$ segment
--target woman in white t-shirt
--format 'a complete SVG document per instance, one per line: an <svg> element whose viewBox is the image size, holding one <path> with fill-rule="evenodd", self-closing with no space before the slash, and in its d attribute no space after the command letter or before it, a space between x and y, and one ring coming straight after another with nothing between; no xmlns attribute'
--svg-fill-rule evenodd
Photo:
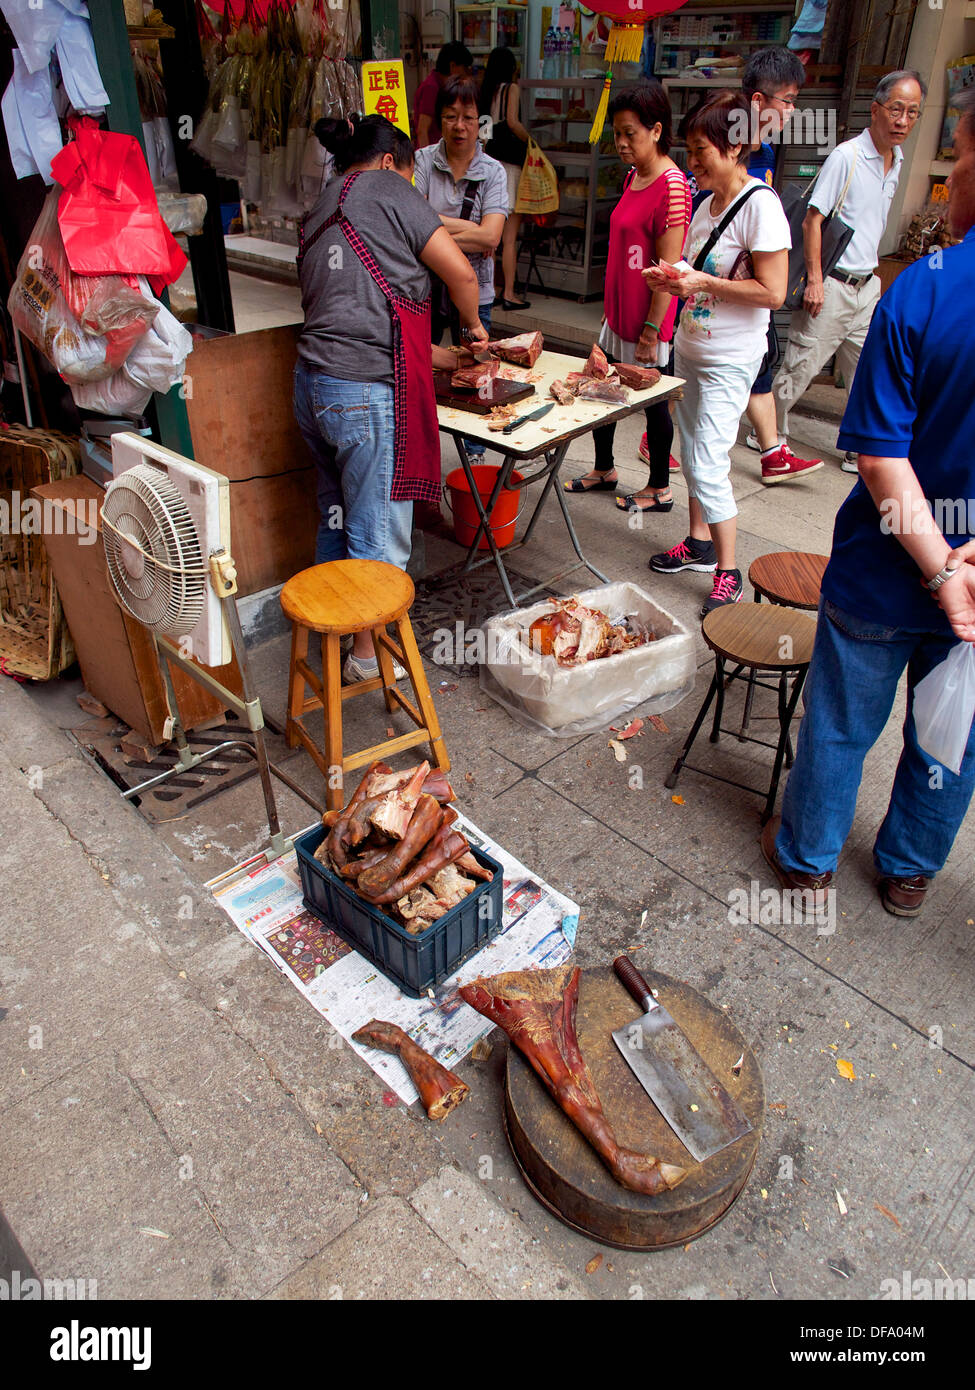
<svg viewBox="0 0 975 1390"><path fill-rule="evenodd" d="M714 574L713 591L702 607L702 617L716 607L742 599L742 576L735 566L736 508L730 480L730 450L737 437L738 425L766 350L769 314L784 303L788 276L789 225L776 192L747 173L750 129L749 103L740 93L728 90L714 94L686 119L684 130L688 165L700 188L712 190L692 219L683 261L677 269L658 266L643 272L653 290L667 289L685 302L674 341L676 375L687 380L676 413L683 468L689 487L690 533L669 551L652 557L649 566L662 574L690 570ZM731 217L715 241L712 237L731 212Z"/></svg>

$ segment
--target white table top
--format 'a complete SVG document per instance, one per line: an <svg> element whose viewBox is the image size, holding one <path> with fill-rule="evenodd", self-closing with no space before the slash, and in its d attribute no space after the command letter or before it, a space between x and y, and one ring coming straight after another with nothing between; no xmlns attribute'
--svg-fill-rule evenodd
<svg viewBox="0 0 975 1390"><path fill-rule="evenodd" d="M543 351L530 372L539 379L534 382L535 394L515 403L513 418L529 413L552 401L553 409L538 421L531 421L508 435L487 429L486 416L441 405L436 408L440 431L484 442L490 448L523 458L530 458L553 449L567 440L586 433L598 426L617 421L657 399L672 396L685 379L663 375L655 387L639 391L628 388L628 401L626 405L574 399L569 405L559 405L549 394L549 386L553 380L563 380L569 372L581 372L585 362L583 358Z"/></svg>

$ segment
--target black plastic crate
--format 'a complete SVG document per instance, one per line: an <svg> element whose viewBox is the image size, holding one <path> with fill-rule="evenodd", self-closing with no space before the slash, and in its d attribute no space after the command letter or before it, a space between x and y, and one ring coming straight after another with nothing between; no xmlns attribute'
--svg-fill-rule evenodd
<svg viewBox="0 0 975 1390"><path fill-rule="evenodd" d="M471 851L482 866L493 871L493 880L479 882L476 889L418 936L412 934L377 907L367 902L346 882L313 857L328 832L324 827L317 827L294 841L306 907L356 950L365 956L410 996L418 998L445 979L500 932L502 925L503 871L501 865L474 845Z"/></svg>

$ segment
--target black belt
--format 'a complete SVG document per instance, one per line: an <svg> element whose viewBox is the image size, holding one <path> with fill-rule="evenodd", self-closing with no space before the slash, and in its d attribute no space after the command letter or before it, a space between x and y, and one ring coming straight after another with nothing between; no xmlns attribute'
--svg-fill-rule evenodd
<svg viewBox="0 0 975 1390"><path fill-rule="evenodd" d="M835 269L829 272L829 276L857 289L862 288L869 280L873 278L873 271L867 273L861 276L853 275L839 269Z"/></svg>

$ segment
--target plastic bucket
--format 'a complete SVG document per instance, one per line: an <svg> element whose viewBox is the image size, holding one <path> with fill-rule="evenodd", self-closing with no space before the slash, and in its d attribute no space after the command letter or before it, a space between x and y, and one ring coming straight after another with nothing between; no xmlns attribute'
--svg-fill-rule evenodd
<svg viewBox="0 0 975 1390"><path fill-rule="evenodd" d="M452 515L455 534L458 543L466 548L470 547L478 530L480 519L463 468L457 468L448 475L444 487L445 498ZM504 548L512 543L520 510L518 505L519 491L503 488L489 517L489 523L497 548ZM501 468L491 465L471 465L471 470L482 506L486 508L497 480ZM479 551L489 549L488 537L482 533L478 546ZM510 481L517 484L523 480L523 475L513 469Z"/></svg>

